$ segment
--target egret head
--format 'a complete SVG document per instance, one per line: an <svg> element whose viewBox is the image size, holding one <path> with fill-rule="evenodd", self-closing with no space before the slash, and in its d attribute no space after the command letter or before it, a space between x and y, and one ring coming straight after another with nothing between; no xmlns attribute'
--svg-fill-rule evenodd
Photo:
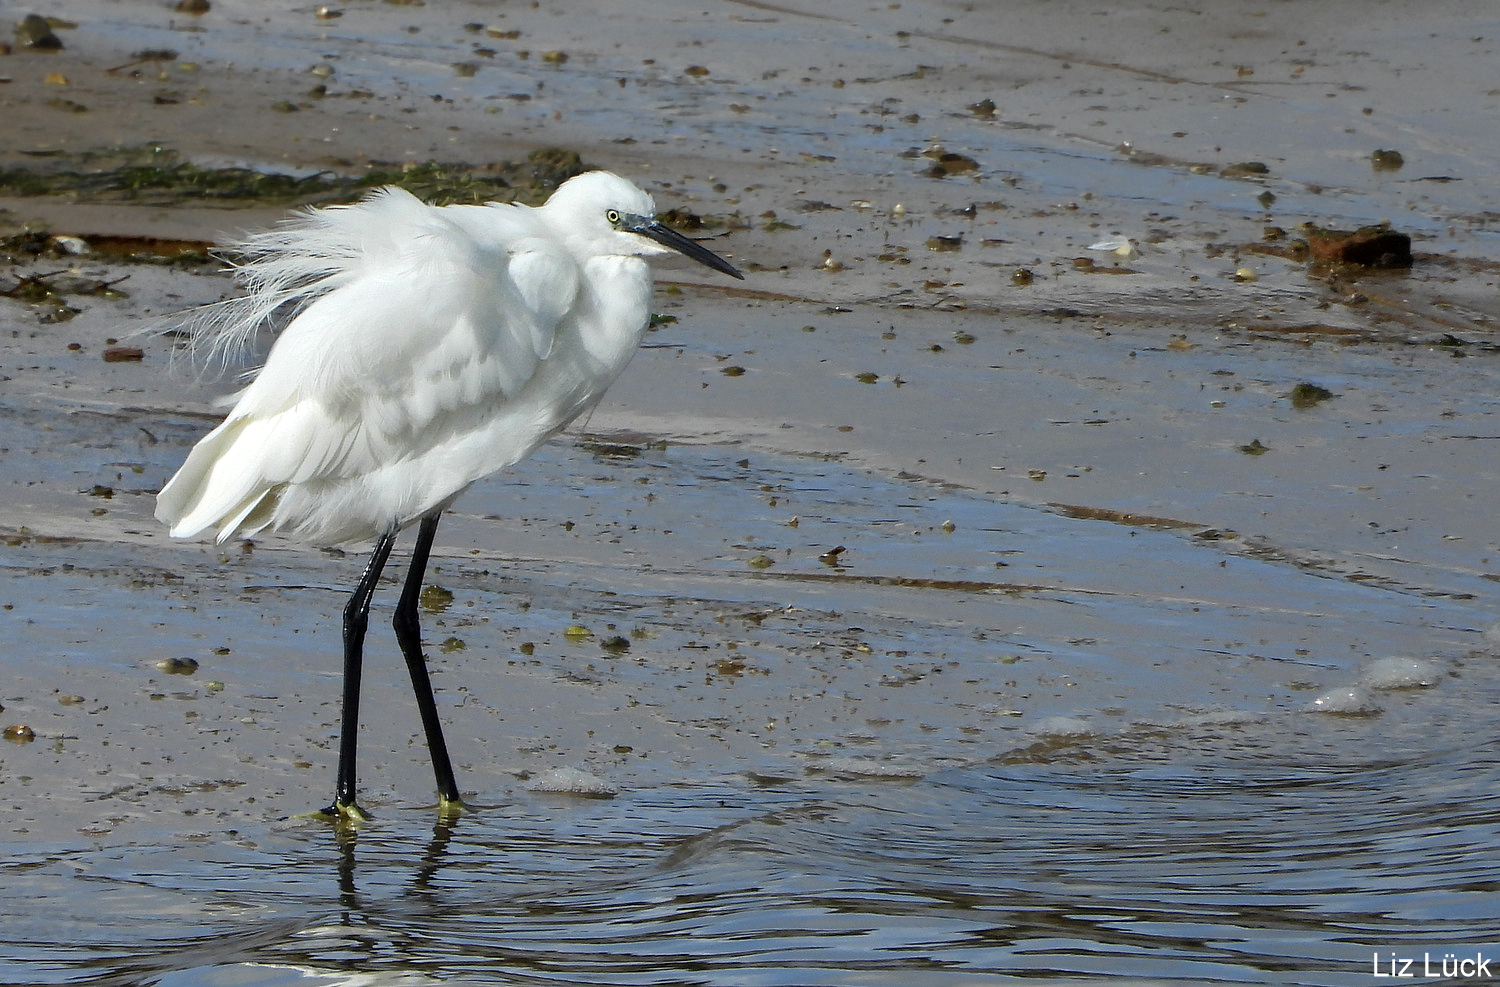
<svg viewBox="0 0 1500 987"><path fill-rule="evenodd" d="M594 249L607 253L646 256L678 252L711 268L739 279L744 277L733 265L704 246L659 222L655 217L654 202L648 194L627 180L609 172L593 171L571 178L556 190L543 208L550 214L557 214L571 230L586 237Z"/></svg>

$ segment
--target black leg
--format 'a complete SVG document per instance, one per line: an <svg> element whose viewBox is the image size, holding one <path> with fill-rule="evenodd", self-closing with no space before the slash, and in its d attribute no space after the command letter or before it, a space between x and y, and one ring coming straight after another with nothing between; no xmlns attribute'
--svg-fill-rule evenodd
<svg viewBox="0 0 1500 987"><path fill-rule="evenodd" d="M366 814L356 803L356 761L361 674L362 670L362 652L371 600L380 576L394 543L395 535L392 531L377 542L370 561L345 607L343 625L344 671L343 708L335 801L323 813L336 817L366 818Z"/></svg>
<svg viewBox="0 0 1500 987"><path fill-rule="evenodd" d="M430 552L440 514L431 514L421 520L408 575L394 615L393 624L396 637L408 667L434 771L440 806L444 810L463 808L443 733L422 648L418 604Z"/></svg>

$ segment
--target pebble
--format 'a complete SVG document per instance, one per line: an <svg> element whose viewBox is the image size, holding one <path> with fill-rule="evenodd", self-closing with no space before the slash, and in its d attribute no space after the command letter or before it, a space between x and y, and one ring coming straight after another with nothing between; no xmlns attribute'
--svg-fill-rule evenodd
<svg viewBox="0 0 1500 987"><path fill-rule="evenodd" d="M62 50L64 46L52 30L51 26L46 18L37 14L28 14L16 28L15 36L21 46L41 51L55 51Z"/></svg>
<svg viewBox="0 0 1500 987"><path fill-rule="evenodd" d="M1315 260L1367 267L1390 268L1403 268L1412 266L1411 239L1409 235L1393 230L1387 225L1368 226L1354 231L1325 229L1308 224L1304 229L1310 255Z"/></svg>

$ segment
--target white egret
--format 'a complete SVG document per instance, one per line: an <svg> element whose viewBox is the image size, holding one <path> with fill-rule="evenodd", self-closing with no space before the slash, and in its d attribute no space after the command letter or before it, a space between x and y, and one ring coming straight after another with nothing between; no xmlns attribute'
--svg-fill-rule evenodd
<svg viewBox="0 0 1500 987"><path fill-rule="evenodd" d="M652 280L646 257L677 251L735 279L743 276L724 258L656 221L651 197L623 177L591 171L563 183L544 205L431 206L399 188L381 189L357 204L310 210L238 244L237 277L248 293L198 310L184 322L197 344L222 353L243 341L285 305L296 311L224 422L202 439L158 496L156 515L177 538L212 530L219 542L273 529L319 545L374 541L374 551L343 612L343 712L335 798L325 812L335 818L363 818L356 796L356 756L362 649L373 592L400 530L419 524L410 566L394 615L394 631L410 673L443 808L462 807L422 653L417 602L440 514L474 481L520 460L596 403L634 354L649 323Z"/></svg>

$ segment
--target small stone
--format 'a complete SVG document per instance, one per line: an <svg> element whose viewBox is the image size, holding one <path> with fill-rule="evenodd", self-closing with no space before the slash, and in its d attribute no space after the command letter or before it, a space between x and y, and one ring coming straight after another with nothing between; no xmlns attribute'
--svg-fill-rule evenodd
<svg viewBox="0 0 1500 987"><path fill-rule="evenodd" d="M419 595L419 606L428 613L440 613L447 610L452 604L454 596L451 591L443 587L435 585L427 585Z"/></svg>
<svg viewBox="0 0 1500 987"><path fill-rule="evenodd" d="M1384 268L1404 268L1412 266L1411 239L1409 235L1395 231L1385 224L1364 227L1354 231L1326 229L1309 224L1302 228L1308 244L1309 253L1313 260L1358 266Z"/></svg>
<svg viewBox="0 0 1500 987"><path fill-rule="evenodd" d="M62 50L64 46L54 33L48 19L38 14L29 14L16 26L15 35L20 46L40 51L55 51Z"/></svg>
<svg viewBox="0 0 1500 987"><path fill-rule="evenodd" d="M930 167L927 173L929 177L938 178L974 171L979 168L979 164L974 158L953 152L945 152L936 156L936 163Z"/></svg>
<svg viewBox="0 0 1500 987"><path fill-rule="evenodd" d="M1263 162L1255 161L1247 161L1226 166L1221 170L1221 174L1227 177L1240 177L1254 175L1267 175L1270 171L1269 167Z"/></svg>
<svg viewBox="0 0 1500 987"><path fill-rule="evenodd" d="M1306 382L1296 384L1288 395L1294 408L1301 409L1311 408L1322 402L1335 396L1331 391L1318 385Z"/></svg>

